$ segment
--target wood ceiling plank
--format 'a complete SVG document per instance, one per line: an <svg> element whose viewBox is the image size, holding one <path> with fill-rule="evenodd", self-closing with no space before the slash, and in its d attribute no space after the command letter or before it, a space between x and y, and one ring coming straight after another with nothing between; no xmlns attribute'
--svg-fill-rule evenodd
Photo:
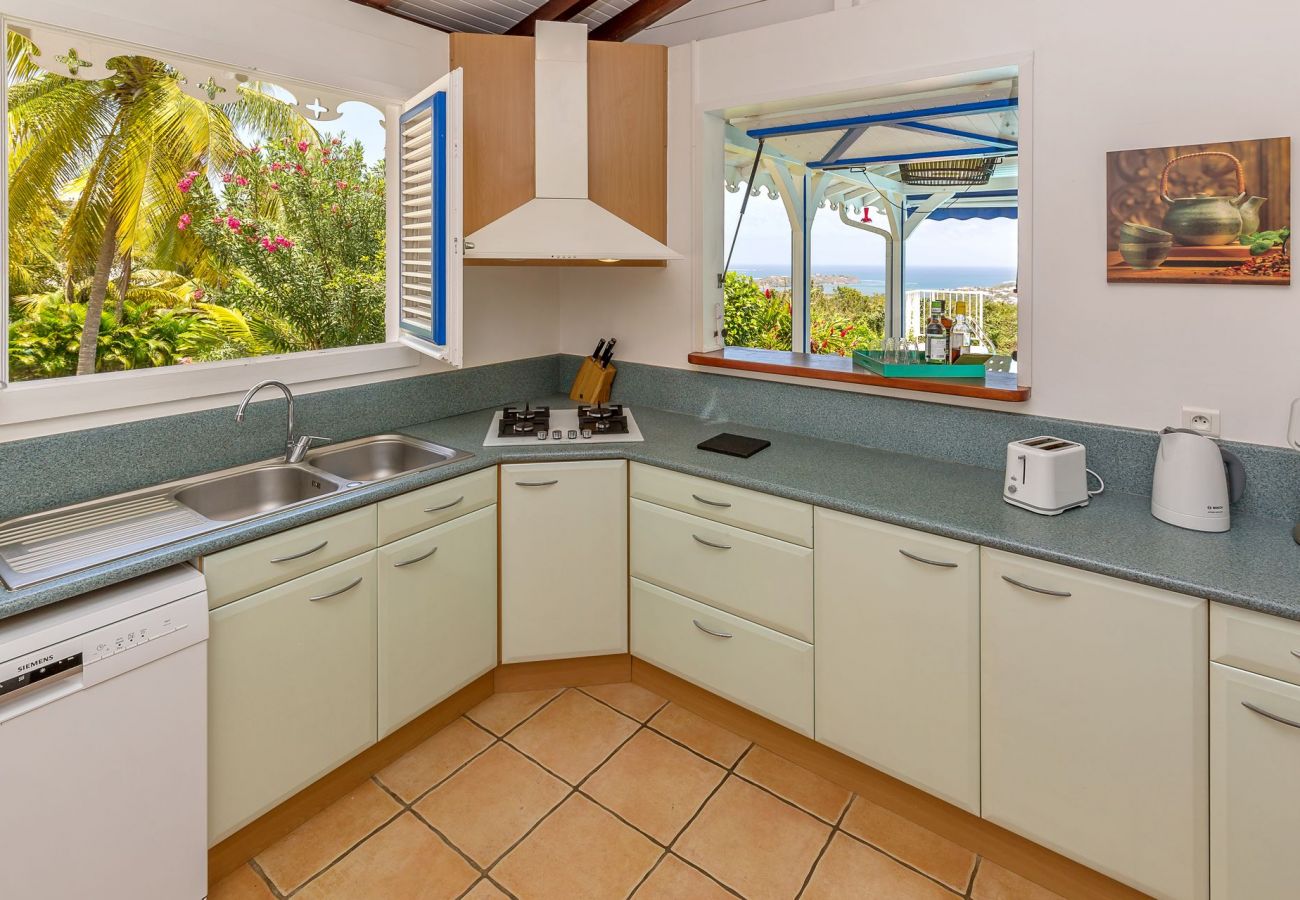
<svg viewBox="0 0 1300 900"><path fill-rule="evenodd" d="M591 40L624 41L657 22L686 4L690 0L639 0L593 30L590 35Z"/></svg>
<svg viewBox="0 0 1300 900"><path fill-rule="evenodd" d="M542 5L522 19L505 33L511 35L532 36L535 32L535 26L538 21L568 21L594 4L597 0L546 0Z"/></svg>

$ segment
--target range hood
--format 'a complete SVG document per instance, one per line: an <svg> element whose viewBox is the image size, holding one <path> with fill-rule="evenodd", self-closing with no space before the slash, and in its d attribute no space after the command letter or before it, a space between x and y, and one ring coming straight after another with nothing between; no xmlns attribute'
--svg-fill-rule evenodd
<svg viewBox="0 0 1300 900"><path fill-rule="evenodd" d="M537 22L535 36L535 165L536 197L466 237L466 258L538 260L663 260L683 258L678 253L588 199L587 26L575 23Z"/></svg>

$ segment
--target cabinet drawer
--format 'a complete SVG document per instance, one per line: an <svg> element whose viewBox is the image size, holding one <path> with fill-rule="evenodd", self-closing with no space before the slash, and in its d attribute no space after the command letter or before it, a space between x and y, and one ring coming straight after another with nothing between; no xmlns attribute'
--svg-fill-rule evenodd
<svg viewBox="0 0 1300 900"><path fill-rule="evenodd" d="M813 701L814 657L812 645L633 578L631 594L631 646L633 654L806 735L813 736Z"/></svg>
<svg viewBox="0 0 1300 900"><path fill-rule="evenodd" d="M1300 856L1295 853L1295 838L1300 820L1300 729L1270 716L1300 724L1300 687L1216 664L1211 666L1211 896L1230 900L1296 897L1300 892Z"/></svg>
<svg viewBox="0 0 1300 900"><path fill-rule="evenodd" d="M1211 659L1218 663L1284 680L1293 684L1300 684L1300 622L1215 603L1210 606L1210 643Z"/></svg>
<svg viewBox="0 0 1300 900"><path fill-rule="evenodd" d="M376 547L376 511L373 505L269 536L204 558L203 564L210 610L372 549Z"/></svg>
<svg viewBox="0 0 1300 900"><path fill-rule="evenodd" d="M497 478L495 466L484 470L383 501L377 504L378 526L378 543L382 545L494 504L497 496Z"/></svg>
<svg viewBox="0 0 1300 900"><path fill-rule="evenodd" d="M637 498L808 547L813 545L813 522L812 507L806 504L697 477L634 463L631 476L631 495Z"/></svg>
<svg viewBox="0 0 1300 900"><path fill-rule="evenodd" d="M813 638L813 550L639 500L632 500L631 575L810 642Z"/></svg>

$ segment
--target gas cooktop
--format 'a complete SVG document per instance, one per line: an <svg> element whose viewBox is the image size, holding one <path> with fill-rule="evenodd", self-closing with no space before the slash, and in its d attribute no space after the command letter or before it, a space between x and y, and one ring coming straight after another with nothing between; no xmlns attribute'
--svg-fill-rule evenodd
<svg viewBox="0 0 1300 900"><path fill-rule="evenodd" d="M483 446L515 446L527 444L545 444L641 442L644 438L630 410L620 404L583 405L573 409L552 409L546 406L533 406L526 404L522 407L510 406L496 412Z"/></svg>

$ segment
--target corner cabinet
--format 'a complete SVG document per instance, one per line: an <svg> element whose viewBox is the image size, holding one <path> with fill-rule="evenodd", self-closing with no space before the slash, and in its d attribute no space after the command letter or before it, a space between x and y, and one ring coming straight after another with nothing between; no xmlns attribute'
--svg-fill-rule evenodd
<svg viewBox="0 0 1300 900"><path fill-rule="evenodd" d="M980 811L980 638L979 547L836 512L820 509L815 512L816 740L978 815Z"/></svg>
<svg viewBox="0 0 1300 900"><path fill-rule="evenodd" d="M1208 897L1208 604L1202 600L987 549L982 551L982 807L984 817L1154 896L1195 899Z"/></svg>
<svg viewBox="0 0 1300 900"><path fill-rule="evenodd" d="M628 650L628 514L626 463L620 460L501 465L501 659L503 663L622 653Z"/></svg>

